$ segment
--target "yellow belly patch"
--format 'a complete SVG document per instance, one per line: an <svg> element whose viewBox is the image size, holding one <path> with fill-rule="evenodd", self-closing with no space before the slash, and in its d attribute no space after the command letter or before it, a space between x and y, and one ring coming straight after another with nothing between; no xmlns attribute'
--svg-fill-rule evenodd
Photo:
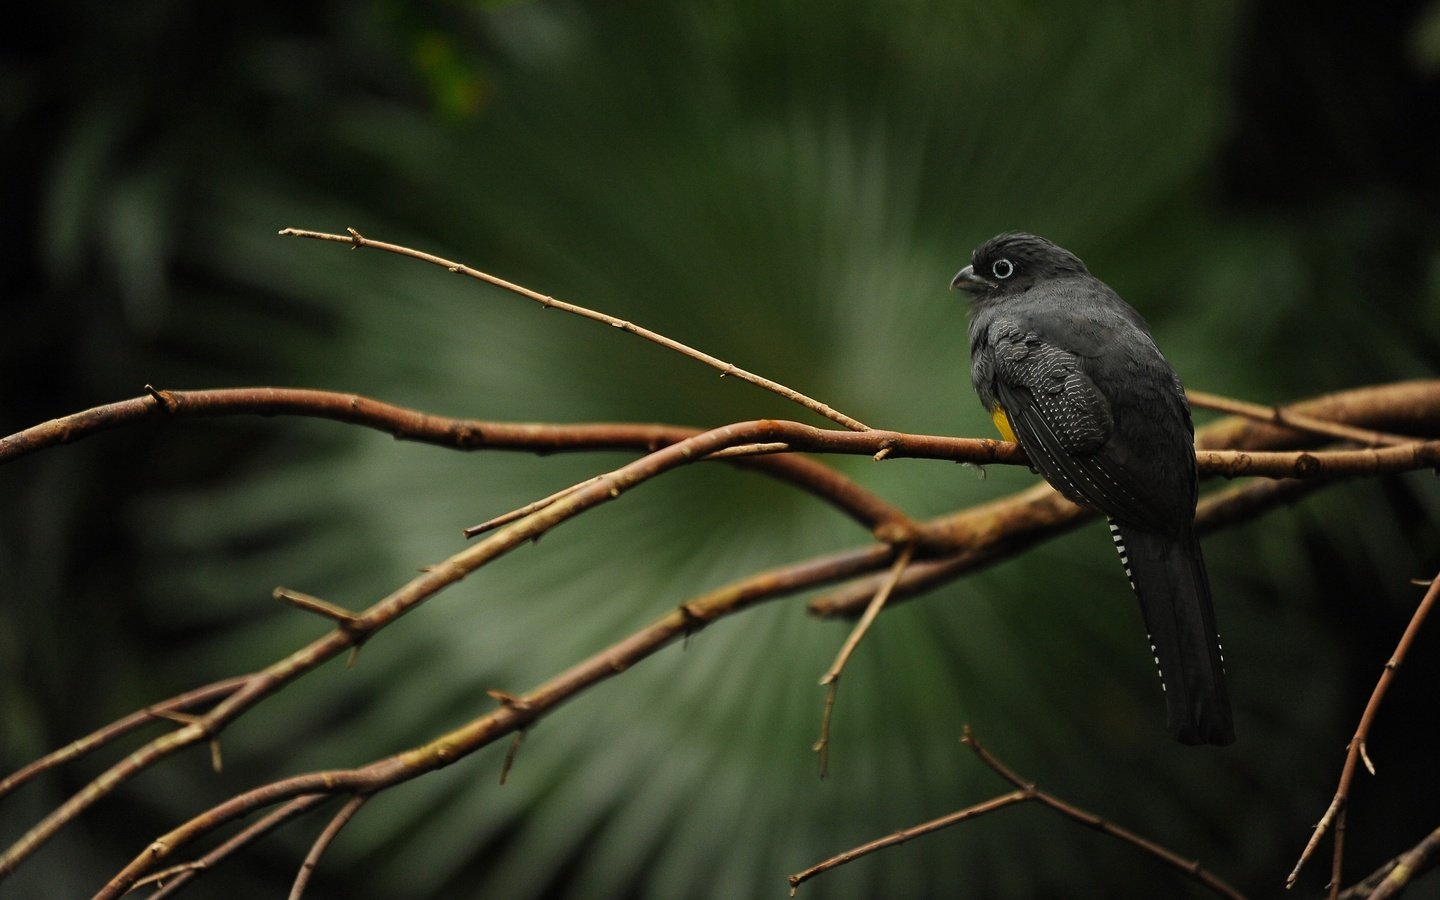
<svg viewBox="0 0 1440 900"><path fill-rule="evenodd" d="M992 412L992 420L997 430L1005 441L1014 443L1018 442L1007 415L1003 409L997 406Z"/></svg>

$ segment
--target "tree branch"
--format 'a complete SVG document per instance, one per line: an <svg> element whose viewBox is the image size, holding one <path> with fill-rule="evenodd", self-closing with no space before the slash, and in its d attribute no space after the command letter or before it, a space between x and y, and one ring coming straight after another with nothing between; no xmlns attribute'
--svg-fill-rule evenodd
<svg viewBox="0 0 1440 900"><path fill-rule="evenodd" d="M157 900L177 894L192 879L276 828L329 799L326 794L310 794L297 797L244 829L197 860L171 867L168 874L156 873L135 883L137 887L143 882L157 883L163 880L163 884L148 900Z"/></svg>
<svg viewBox="0 0 1440 900"><path fill-rule="evenodd" d="M1243 896L1231 886L1199 865L1198 861L1187 860L1167 848L1113 823L1102 817L1068 803L1039 789L1035 784L1021 778L986 750L966 725L962 740L984 764L1014 786L1016 790L917 826L911 827L844 852L789 877L792 897L800 884L824 872L876 851L1003 808L1025 802L1034 801L1046 806L1077 822L1123 841L1158 859L1217 894L1237 900L1244 900Z"/></svg>
<svg viewBox="0 0 1440 900"><path fill-rule="evenodd" d="M437 416L348 393L292 388L258 387L191 391L151 390L147 395L100 406L34 426L0 439L0 465L114 428L153 421L155 417L202 418L242 415L292 415L324 419L376 429L397 438L468 451L489 450L549 453L613 450L653 451L696 436L702 430L671 425L614 423L547 424L494 422ZM771 475L822 498L871 530L895 523L902 531L908 519L903 512L829 467L803 457L788 454L728 458L729 463ZM835 452L868 453L891 447L896 456L957 459L978 463L1017 463L1025 459L1017 446L998 441L910 435L879 431L867 432L860 441L840 450L846 433L811 429L814 435L835 435Z"/></svg>
<svg viewBox="0 0 1440 900"><path fill-rule="evenodd" d="M1340 900L1359 900L1364 897L1373 900L1387 900L1398 895L1413 881L1440 863L1440 828L1436 828L1429 833L1416 845L1383 865L1368 877L1340 893Z"/></svg>
<svg viewBox="0 0 1440 900"><path fill-rule="evenodd" d="M832 664L820 680L820 685L827 688L826 698L823 705L820 737L811 749L818 754L821 779L825 778L828 772L830 724L838 692L839 680L848 661L890 596L897 582L913 559L915 546L907 543L900 550L889 571L881 582L863 614L845 641Z"/></svg>
<svg viewBox="0 0 1440 900"><path fill-rule="evenodd" d="M320 859L342 829L359 810L370 797L365 794L356 794L340 809L317 838L302 864L290 892L289 900L300 900Z"/></svg>
<svg viewBox="0 0 1440 900"><path fill-rule="evenodd" d="M0 857L0 878L5 875L73 818L126 781L174 753L202 740L211 740L233 720L266 697L346 649L358 645L435 594L484 565L539 536L585 510L617 498L627 490L673 468L699 460L724 447L767 440L780 433L793 444L827 436L874 441L872 433L825 432L805 426L764 420L727 426L693 436L650 453L502 529L435 566L322 637L259 672L245 678L242 684L202 717L147 744L107 770L38 823Z"/></svg>
<svg viewBox="0 0 1440 900"><path fill-rule="evenodd" d="M352 249L363 248L377 249L423 261L500 288L537 302L546 308L558 309L623 330L719 370L722 376L732 376L770 391L799 404L855 432L868 430L868 426L818 401L771 380L752 373L677 341L625 320L556 299L465 265L411 248L366 238L353 228L347 228L348 236L290 228L284 228L278 234L348 244Z"/></svg>
<svg viewBox="0 0 1440 900"><path fill-rule="evenodd" d="M187 712L233 693L246 681L246 675L226 679L189 691L152 705L116 721L49 754L26 766L0 781L0 799L37 775L82 757L145 725L164 720L164 713Z"/></svg>
<svg viewBox="0 0 1440 900"><path fill-rule="evenodd" d="M495 710L421 746L354 769L315 772L278 781L238 795L214 807L155 840L96 895L97 900L120 897L145 873L197 838L243 816L298 796L319 793L374 793L451 764L503 736L524 727L582 691L628 669L670 643L716 620L762 602L807 589L813 584L848 577L889 561L894 549L879 544L867 551L844 553L770 570L692 599L641 630L550 679L528 693L499 704Z"/></svg>
<svg viewBox="0 0 1440 900"><path fill-rule="evenodd" d="M797 896L799 886L819 875L873 853L943 829L1006 807L1033 800L1033 794L1026 790L1016 790L972 805L968 807L920 824L900 829L890 834L845 851L788 877L791 897Z"/></svg>
<svg viewBox="0 0 1440 900"><path fill-rule="evenodd" d="M1096 514L1070 503L1043 482L1028 490L996 501L962 510L924 524L920 536L927 547L952 549L911 565L898 583L891 603L910 599L962 575L1078 526ZM1354 426L1400 427L1419 434L1440 434L1440 381L1426 380L1354 389L1294 403L1285 409ZM1197 458L1202 474L1223 474L1264 452L1306 441L1309 435L1287 428L1230 417L1196 430ZM1289 503L1329 483L1311 471L1305 480L1283 478L1232 487L1200 498L1195 523L1202 534L1248 520L1276 506ZM877 576L871 576L812 599L809 609L821 617L858 615L875 591ZM1258 457L1277 461L1282 472L1286 466L1308 469L1300 460L1310 454L1296 453ZM1364 456L1348 457L1352 474L1361 474L1368 464ZM1207 454L1222 447L1234 448L1218 458Z"/></svg>
<svg viewBox="0 0 1440 900"><path fill-rule="evenodd" d="M291 412L353 422L468 449L484 446L545 452L625 445L656 448L627 466L576 487L435 566L322 637L263 670L232 682L214 709L142 747L102 775L43 820L0 858L0 877L91 804L128 779L184 747L210 739L256 703L348 647L355 646L426 599L513 548L669 469L711 457L727 448L781 443L795 450L916 456L1007 463L1024 461L1017 447L1002 442L906 435L892 432L837 432L770 420L735 424L701 433L661 426L594 425L590 426L499 425L433 417L349 395L261 388L232 391L160 392L46 423L0 441L0 462L121 424L164 416ZM237 796L160 839L112 881L108 890L123 891L188 841L253 811L308 794L371 793L450 763L504 734L523 728L564 701L706 623L771 598L868 573L894 560L895 547L880 544L780 567L703 596L501 708L415 750L356 769L299 776ZM733 459L735 463L759 467L786 466L785 475L823 497L849 492L837 506L865 522L885 541L916 541L916 553L966 556L969 568L1002 557L1073 524L1084 513L1043 486L919 526L815 462L787 455ZM1206 457L1208 466L1243 466L1245 472L1304 470L1306 474L1323 473L1393 471L1433 463L1426 445L1379 450L1286 454L1273 459L1253 452ZM1360 390L1295 406L1350 403L1346 411L1356 419L1417 421L1433 429L1440 400L1434 381ZM1293 432L1265 425L1239 430L1224 421L1201 431L1202 443L1228 428L1240 446L1276 446L1297 438ZM1282 482L1242 488L1247 497L1266 487L1264 498L1228 504L1231 522L1294 495ZM942 557L915 562L910 571L944 561Z"/></svg>
<svg viewBox="0 0 1440 900"><path fill-rule="evenodd" d="M1425 619L1440 596L1440 575L1436 575L1430 583L1401 637L1391 658L1387 661L1362 714L1353 737L1349 743L1337 788L1329 807L1315 827L1298 861L1286 880L1286 889L1294 887L1301 869L1314 852L1321 838L1333 824L1335 831L1329 897L1334 900L1340 895L1343 855L1343 835L1346 817L1346 805L1357 766L1362 757L1366 758L1368 768L1374 773L1366 755L1365 743L1381 702Z"/></svg>
<svg viewBox="0 0 1440 900"><path fill-rule="evenodd" d="M1416 442L1416 438L1359 428L1282 407L1269 407L1195 390L1187 390L1187 397L1192 407L1203 408L1239 416L1279 426L1370 446L1394 445Z"/></svg>

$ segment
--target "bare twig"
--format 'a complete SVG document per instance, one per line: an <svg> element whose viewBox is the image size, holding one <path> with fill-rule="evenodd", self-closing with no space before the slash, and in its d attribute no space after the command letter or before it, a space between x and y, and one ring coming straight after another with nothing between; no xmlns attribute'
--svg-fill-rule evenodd
<svg viewBox="0 0 1440 900"><path fill-rule="evenodd" d="M349 611L322 599L288 588L281 586L275 588L272 594L274 598L297 608L329 620L344 628L356 626L358 617Z"/></svg>
<svg viewBox="0 0 1440 900"><path fill-rule="evenodd" d="M1288 408L1261 405L1192 389L1186 392L1192 406L1245 417L1277 426L1358 443L1368 446L1396 445L1417 442L1416 438L1356 427L1340 422L1319 418Z"/></svg>
<svg viewBox="0 0 1440 900"><path fill-rule="evenodd" d="M545 507L583 487L591 480L571 485L546 497L481 523L462 529L462 535L467 538L473 538L524 517Z"/></svg>
<svg viewBox="0 0 1440 900"><path fill-rule="evenodd" d="M1069 804L1037 788L1034 783L1021 778L987 751L967 726L962 740L989 767L1016 787L1033 792L1035 800L1080 823L1122 840L1159 859L1214 892L1223 896L1243 899L1243 895L1219 878L1201 867L1197 861L1187 860L1170 850L1092 813Z"/></svg>
<svg viewBox="0 0 1440 900"><path fill-rule="evenodd" d="M797 895L799 885L823 873L878 851L1006 807L1033 800L1032 794L1025 790L1015 790L921 824L901 829L883 837L845 851L788 877L792 897Z"/></svg>
<svg viewBox="0 0 1440 900"><path fill-rule="evenodd" d="M1368 429L1400 432L1432 437L1437 435L1434 413L1437 401L1435 380L1427 379L1393 383L1373 388L1358 388L1322 395L1288 404L1284 408L1286 415L1296 415ZM1249 449L1279 449L1296 447L1304 435L1295 429L1236 416L1212 422L1197 430L1196 443L1202 449L1242 447Z"/></svg>
<svg viewBox="0 0 1440 900"><path fill-rule="evenodd" d="M226 679L192 690L144 708L46 755L0 781L0 799L41 773L58 767L103 747L139 728L165 718L165 714L192 710L229 695L241 687L248 677L242 676Z"/></svg>
<svg viewBox="0 0 1440 900"><path fill-rule="evenodd" d="M874 597L857 625L851 632L832 664L820 680L820 685L831 685L838 681L850 657L886 602L898 580L912 560L915 548L911 545L906 545L900 551L885 580L876 592Z"/></svg>
<svg viewBox="0 0 1440 900"><path fill-rule="evenodd" d="M1373 900L1387 900L1398 895L1413 881L1440 863L1440 828L1435 828L1413 847L1383 865L1366 878L1340 893L1340 900L1359 900L1364 897Z"/></svg>
<svg viewBox="0 0 1440 900"><path fill-rule="evenodd" d="M820 680L820 685L828 689L823 707L820 736L811 749L819 755L820 778L825 778L828 772L830 724L837 696L839 679L848 661L890 596L897 582L914 557L914 545L908 544L901 548L886 577L876 591L865 612L851 631L832 664Z"/></svg>
<svg viewBox="0 0 1440 900"><path fill-rule="evenodd" d="M1117 825L1102 817L1068 803L1037 788L1035 784L1021 778L986 750L966 725L962 740L982 762L1014 786L1016 790L920 825L911 827L844 852L789 877L792 897L800 883L867 854L1006 807L1029 801L1038 802L1075 821L1121 840L1160 860L1215 893L1236 900L1243 900L1243 895L1221 879L1200 866L1198 861L1187 860L1167 848Z"/></svg>
<svg viewBox="0 0 1440 900"><path fill-rule="evenodd" d="M244 415L292 415L320 418L377 429L394 437L468 451L497 450L544 453L585 452L608 449L652 451L694 437L702 430L677 426L618 423L585 423L565 425L495 422L437 416L348 393L304 389L261 387L190 391L164 391L164 403L152 395L111 403L43 423L0 439L0 464L118 427L152 421L156 415L178 418ZM771 475L830 502L867 528L883 528L893 522L903 529L906 517L900 510L829 467L798 455L735 456L727 463ZM1017 446L1004 442L872 432L847 452L868 453L898 437L903 437L907 455L985 463L1019 463L1025 459ZM838 434L815 429L815 434Z"/></svg>
<svg viewBox="0 0 1440 900"><path fill-rule="evenodd" d="M868 431L868 426L822 403L774 381L752 373L677 341L628 321L554 298L459 263L428 253L399 245L368 239L351 227L345 235L286 228L278 234L347 244L352 247L372 248L423 261L503 289L539 303L544 307L562 310L633 334L719 370L722 376L730 376L758 386L803 406L846 428L856 431Z"/></svg>
<svg viewBox="0 0 1440 900"><path fill-rule="evenodd" d="M1329 895L1332 900L1339 896L1342 873L1343 851L1343 830L1345 826L1347 800L1360 757L1380 704L1424 621L1440 594L1440 574L1431 581L1379 678L1349 744L1336 791L1329 806L1316 826L1299 859L1286 880L1286 888L1293 888L1304 865L1313 854L1324 834L1333 826L1335 835Z"/></svg>
<svg viewBox="0 0 1440 900"><path fill-rule="evenodd" d="M520 728L516 730L510 745L507 749L500 771L499 780L500 785L505 784L512 769L519 750L528 731L528 728Z"/></svg>
<svg viewBox="0 0 1440 900"><path fill-rule="evenodd" d="M331 820L317 838L303 862L298 872L289 895L289 900L300 900L320 859L342 829L359 810L370 797L365 794L356 794L350 798Z"/></svg>
<svg viewBox="0 0 1440 900"><path fill-rule="evenodd" d="M172 867L170 877L165 878L163 886L150 896L149 900L159 900L177 893L192 879L231 855L283 824L327 800L329 796L325 794L309 794L297 797L258 820L198 859ZM141 880L153 883L156 879L153 875Z"/></svg>

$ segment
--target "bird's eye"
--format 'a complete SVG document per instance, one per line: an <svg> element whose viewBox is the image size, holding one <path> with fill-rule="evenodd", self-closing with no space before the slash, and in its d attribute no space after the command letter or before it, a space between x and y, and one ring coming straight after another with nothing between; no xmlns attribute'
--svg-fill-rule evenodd
<svg viewBox="0 0 1440 900"><path fill-rule="evenodd" d="M992 265L992 273L996 279L1001 280L1008 279L1013 273L1015 267L1009 259L1003 258L995 261Z"/></svg>

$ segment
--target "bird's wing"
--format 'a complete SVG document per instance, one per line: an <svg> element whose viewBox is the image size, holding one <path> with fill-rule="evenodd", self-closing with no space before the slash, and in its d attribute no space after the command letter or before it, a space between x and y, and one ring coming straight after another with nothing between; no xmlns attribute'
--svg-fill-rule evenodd
<svg viewBox="0 0 1440 900"><path fill-rule="evenodd" d="M1123 465L1124 452L1113 443L1114 423L1110 403L1083 369L1080 357L1011 322L999 321L990 328L990 344L994 354L994 382L997 396L1015 433L1037 470L1067 498L1096 507L1110 517L1142 527L1163 528L1163 518L1153 506L1135 495L1135 478Z"/></svg>

